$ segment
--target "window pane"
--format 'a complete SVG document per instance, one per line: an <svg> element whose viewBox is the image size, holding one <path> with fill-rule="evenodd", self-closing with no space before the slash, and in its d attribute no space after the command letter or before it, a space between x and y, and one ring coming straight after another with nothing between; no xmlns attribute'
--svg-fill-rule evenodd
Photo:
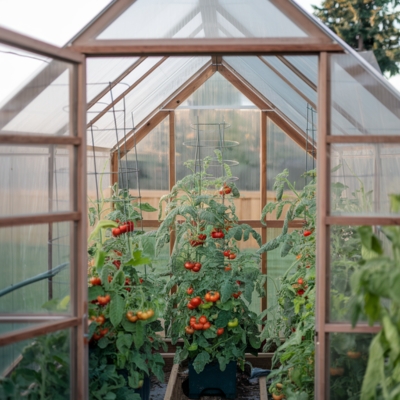
<svg viewBox="0 0 400 400"><path fill-rule="evenodd" d="M72 210L71 189L71 162L72 152L70 147L53 146L0 146L1 167L0 172L0 215L6 216L58 212Z"/></svg>
<svg viewBox="0 0 400 400"><path fill-rule="evenodd" d="M65 297L70 295L70 232L72 223L64 222L61 223L0 228L0 253L2 257L0 272L3 277L0 282L0 313L70 313L69 299ZM52 303L63 300L66 302L64 307L54 308Z"/></svg>

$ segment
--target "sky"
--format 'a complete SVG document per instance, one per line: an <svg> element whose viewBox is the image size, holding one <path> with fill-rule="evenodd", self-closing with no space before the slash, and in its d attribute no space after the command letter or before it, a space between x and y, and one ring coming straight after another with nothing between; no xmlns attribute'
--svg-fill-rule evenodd
<svg viewBox="0 0 400 400"><path fill-rule="evenodd" d="M54 0L0 0L0 26L16 31L61 47L87 24L99 12L112 0L70 0L66 1ZM16 87L23 85L28 78L46 61L42 61L26 58L21 59L17 62L11 62L17 58L11 54L3 53L9 49L0 46L0 106ZM313 10L311 5L321 5L321 0L294 0L310 14ZM400 75L388 80L400 91Z"/></svg>

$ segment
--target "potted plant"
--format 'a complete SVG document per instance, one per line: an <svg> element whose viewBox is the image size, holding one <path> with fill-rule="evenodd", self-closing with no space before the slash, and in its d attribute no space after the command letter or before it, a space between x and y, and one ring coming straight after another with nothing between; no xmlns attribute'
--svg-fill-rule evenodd
<svg viewBox="0 0 400 400"><path fill-rule="evenodd" d="M140 231L135 231L135 225L141 217L140 210L156 210L147 204L134 203L135 199L129 194L128 190L120 190L115 184L111 198L101 200L91 208L90 220L92 225L97 224L89 239L90 244L89 251L90 258L88 275L89 287L89 315L90 319L89 336L90 343L89 362L89 390L91 399L109 399L128 398L149 399L149 377L152 373L162 382L164 361L158 350L166 345L156 333L163 330L158 318L163 307L164 299L160 294L164 285L150 270L152 260L145 254L151 243L149 236Z"/></svg>
<svg viewBox="0 0 400 400"><path fill-rule="evenodd" d="M237 361L244 368L245 351L256 352L260 346L258 326L260 321L257 315L249 309L254 290L263 295L263 281L260 275L259 266L260 257L252 251L241 251L239 245L240 240L248 240L251 235L260 245L260 235L248 225L238 223L233 200L239 197L239 192L234 184L229 181L231 174L229 167L225 165L226 177L214 179L207 173L210 158L206 158L202 164L204 168L202 172L195 172L195 164L193 160L185 164L193 172L175 184L171 192L160 200L160 212L165 202L165 217L157 233L156 249L160 250L170 239L171 230L175 231L175 242L169 265L172 276L166 287L167 293L174 286L177 290L170 296L166 312L166 327L174 344L181 338L184 346L177 348L174 362L178 363L189 358L189 375L190 397L198 397L203 390L209 388L208 383L213 387L208 369L212 370L212 377L219 373L228 371L231 375L228 379L217 379L219 384L226 382L229 387L219 387L229 399L236 395L236 367ZM222 155L215 151L222 165Z"/></svg>

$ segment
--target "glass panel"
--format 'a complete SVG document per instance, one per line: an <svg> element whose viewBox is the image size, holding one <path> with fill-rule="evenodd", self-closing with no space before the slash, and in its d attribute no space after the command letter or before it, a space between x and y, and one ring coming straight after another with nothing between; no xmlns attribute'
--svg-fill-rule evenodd
<svg viewBox="0 0 400 400"><path fill-rule="evenodd" d="M399 134L400 112L400 97L397 91L383 77L379 79L376 75L368 70L352 55L331 55L331 102L332 106L331 135L395 135Z"/></svg>
<svg viewBox="0 0 400 400"><path fill-rule="evenodd" d="M257 90L271 103L276 107L301 129L305 131L307 124L307 115L308 103L283 80L257 57L250 56L244 57L235 56L233 57L224 57L224 60L248 82ZM315 119L315 127L317 122Z"/></svg>
<svg viewBox="0 0 400 400"><path fill-rule="evenodd" d="M398 194L400 185L400 145L392 144L336 144L331 146L331 166L332 170L331 177L332 184L331 197L331 212L335 215L344 215L348 214L369 215L373 214L386 215L390 214L389 194ZM339 201L339 195L343 200Z"/></svg>
<svg viewBox="0 0 400 400"><path fill-rule="evenodd" d="M205 65L211 59L208 57L196 57L192 58L178 57L170 57L158 68L154 71L128 94L125 98L115 105L115 115L112 109L95 123L95 146L110 148L114 146L116 142L123 139L125 132L131 132L133 125L137 126L147 118L154 112L163 107L163 103L180 87ZM92 144L91 134L89 130L88 135L88 143Z"/></svg>
<svg viewBox="0 0 400 400"><path fill-rule="evenodd" d="M317 87L318 75L318 56L285 56L284 58L297 70L312 82Z"/></svg>
<svg viewBox="0 0 400 400"><path fill-rule="evenodd" d="M268 118L267 133L267 203L271 201L275 201L276 194L273 188L276 176L288 168L289 174L288 179L294 186L296 190L302 190L305 185L309 182L309 178L301 177L305 172L316 168L316 160L308 154L283 131L274 123ZM284 198L293 198L294 193L288 190L288 186L285 186ZM268 213L266 218L272 220L276 220L276 211L272 213ZM279 219L284 219L289 205L285 206Z"/></svg>
<svg viewBox="0 0 400 400"><path fill-rule="evenodd" d="M69 313L69 299L65 297L70 295L70 242L71 222L10 227L0 229L0 249L1 259L0 270L2 277L0 284L0 313ZM52 303L64 300L66 305L54 308ZM53 299L50 305L48 302Z"/></svg>
<svg viewBox="0 0 400 400"><path fill-rule="evenodd" d="M10 133L67 135L71 133L70 119L69 112L71 108L71 73L73 69L70 64L45 58L10 47L0 45L0 69L2 93L0 97L0 134L6 132Z"/></svg>
<svg viewBox="0 0 400 400"><path fill-rule="evenodd" d="M21 342L16 343L6 346L0 347L0 373L2 378L0 381L0 399L40 398L53 399L70 399L70 330L63 330L57 332L51 333Z"/></svg>
<svg viewBox="0 0 400 400"><path fill-rule="evenodd" d="M368 361L368 351L370 343L373 338L371 334L333 333L329 335L330 343L330 380L329 384L330 400L359 399L362 384Z"/></svg>
<svg viewBox="0 0 400 400"><path fill-rule="evenodd" d="M0 146L1 167L0 172L0 215L5 216L44 213L49 212L70 211L72 208L70 183L71 179L70 165L71 161L71 148L58 146L32 146L28 147L22 146Z"/></svg>
<svg viewBox="0 0 400 400"><path fill-rule="evenodd" d="M136 157L134 148L121 161L120 166L119 183L121 188L130 187L132 196L138 196L137 178L139 180L141 199L142 203L148 203L157 209L161 196L169 192L169 169L168 165L169 143L169 118L167 117L141 141L137 145L137 154L139 174L136 173ZM143 212L143 219L157 220L158 212Z"/></svg>
<svg viewBox="0 0 400 400"><path fill-rule="evenodd" d="M130 58L87 58L87 100L88 102L104 89L113 81L131 66L140 58L136 57L132 57ZM119 85L123 85L123 90L125 90L126 86L122 84L124 80Z"/></svg>
<svg viewBox="0 0 400 400"><path fill-rule="evenodd" d="M138 0L130 7L96 38L101 39L134 39L207 37L211 38L228 37L308 37L301 29L268 0L261 0L250 2L243 0L221 0L217 2L196 0L170 1L166 2L161 0Z"/></svg>

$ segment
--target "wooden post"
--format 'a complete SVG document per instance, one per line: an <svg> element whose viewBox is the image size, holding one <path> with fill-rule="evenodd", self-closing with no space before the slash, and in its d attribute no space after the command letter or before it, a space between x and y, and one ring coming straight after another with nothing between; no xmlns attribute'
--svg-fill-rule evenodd
<svg viewBox="0 0 400 400"><path fill-rule="evenodd" d="M175 147L175 114L172 110L169 114L169 191L171 191L176 182L176 169L175 165L176 160ZM170 254L172 254L175 242L175 231L171 229L170 236L170 242L169 246ZM177 289L175 285L171 290L171 293L175 293Z"/></svg>
<svg viewBox="0 0 400 400"><path fill-rule="evenodd" d="M267 137L268 133L267 126L267 112L261 112L260 115L261 119L260 120L260 216L264 206L266 205L267 199ZM261 257L261 270L262 274L267 274L267 253L263 253ZM265 283L265 291L266 295L262 298L261 307L261 311L265 310L268 306L267 295L267 283ZM266 243L267 239L267 228L262 226L261 231L261 237L262 243Z"/></svg>

